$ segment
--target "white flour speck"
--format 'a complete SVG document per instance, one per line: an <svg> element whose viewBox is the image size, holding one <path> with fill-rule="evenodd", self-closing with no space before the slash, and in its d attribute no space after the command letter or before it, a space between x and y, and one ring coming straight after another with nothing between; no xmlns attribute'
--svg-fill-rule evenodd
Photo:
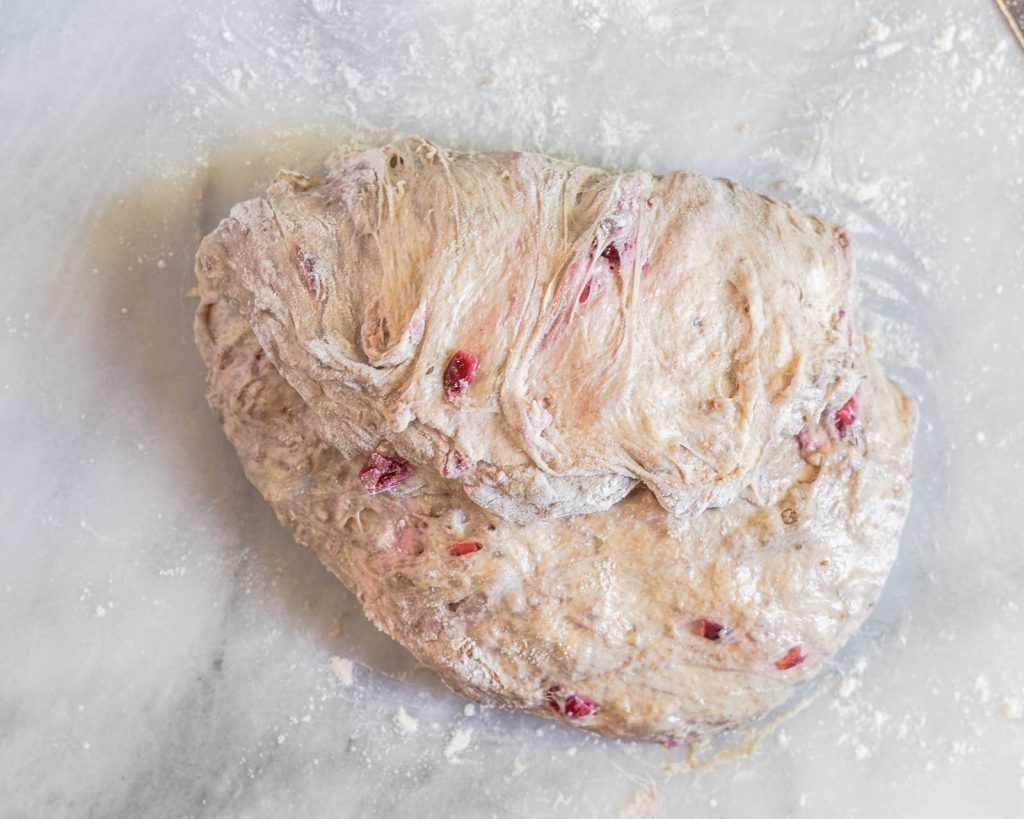
<svg viewBox="0 0 1024 819"><path fill-rule="evenodd" d="M472 729L458 729L452 734L444 751L445 758L452 762L457 762L458 755L469 747L472 737Z"/></svg>
<svg viewBox="0 0 1024 819"><path fill-rule="evenodd" d="M893 42L879 46L875 51L875 56L881 59L885 59L898 53L904 49L907 43L903 42Z"/></svg>
<svg viewBox="0 0 1024 819"><path fill-rule="evenodd" d="M1000 709L1000 714L1007 719L1024 719L1024 701L1012 698L1005 698L1002 703Z"/></svg>
<svg viewBox="0 0 1024 819"><path fill-rule="evenodd" d="M330 658L329 663L329 667L331 671L344 687L349 687L353 685L354 680L353 676L354 664L350 659L335 656Z"/></svg>
<svg viewBox="0 0 1024 819"><path fill-rule="evenodd" d="M394 718L394 723L399 732L404 735L407 736L417 733L419 721L405 711L404 707L400 707Z"/></svg>
<svg viewBox="0 0 1024 819"><path fill-rule="evenodd" d="M880 43L887 39L891 32L891 28L880 21L876 19L872 19L870 26L867 33L868 42Z"/></svg>
<svg viewBox="0 0 1024 819"><path fill-rule="evenodd" d="M981 86L984 80L984 75L981 69L976 66L969 71L967 78L968 90L972 93L976 92Z"/></svg>
<svg viewBox="0 0 1024 819"><path fill-rule="evenodd" d="M934 41L934 46L937 51L944 52L950 52L953 48L957 30L956 25L951 23L945 26Z"/></svg>

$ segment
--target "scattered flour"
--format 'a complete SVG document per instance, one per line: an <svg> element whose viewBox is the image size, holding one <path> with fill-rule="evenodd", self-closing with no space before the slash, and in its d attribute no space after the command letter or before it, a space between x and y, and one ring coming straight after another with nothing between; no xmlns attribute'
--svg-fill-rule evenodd
<svg viewBox="0 0 1024 819"><path fill-rule="evenodd" d="M607 11L593 0L569 0L570 7L575 14L579 24L594 33L598 32L604 24L607 18Z"/></svg>
<svg viewBox="0 0 1024 819"><path fill-rule="evenodd" d="M840 697L847 699L856 691L860 684L860 680L857 676L849 675L844 678L840 684L838 691Z"/></svg>
<svg viewBox="0 0 1024 819"><path fill-rule="evenodd" d="M399 732L403 735L408 736L416 733L419 725L418 720L408 714L404 707L400 707L394 718L394 723Z"/></svg>
<svg viewBox="0 0 1024 819"><path fill-rule="evenodd" d="M875 51L875 56L881 59L885 59L898 53L906 47L906 43L902 42L892 42L879 46Z"/></svg>
<svg viewBox="0 0 1024 819"><path fill-rule="evenodd" d="M1000 713L1004 718L1019 720L1024 719L1024 702L1020 699L1007 697L1002 701L1000 708Z"/></svg>
<svg viewBox="0 0 1024 819"><path fill-rule="evenodd" d="M934 46L937 51L944 52L949 52L953 49L958 27L952 23L945 25L934 41Z"/></svg>
<svg viewBox="0 0 1024 819"><path fill-rule="evenodd" d="M970 69L967 74L967 85L969 93L974 93L978 91L984 82L984 73L979 67L975 66Z"/></svg>
<svg viewBox="0 0 1024 819"><path fill-rule="evenodd" d="M631 802L619 814L620 819L632 819L660 817L664 815L664 806L662 796L655 783L652 779L648 778L646 782L637 790Z"/></svg>
<svg viewBox="0 0 1024 819"><path fill-rule="evenodd" d="M451 736L447 745L444 750L444 756L451 762L459 762L458 755L469 747L472 737L472 729L457 729Z"/></svg>
<svg viewBox="0 0 1024 819"><path fill-rule="evenodd" d="M886 40L889 36L891 32L891 28L877 19L872 18L867 34L867 39L869 43L880 43Z"/></svg>
<svg viewBox="0 0 1024 819"><path fill-rule="evenodd" d="M329 659L329 667L331 671L344 687L349 687L353 685L354 679L354 665L352 660L335 656Z"/></svg>
<svg viewBox="0 0 1024 819"><path fill-rule="evenodd" d="M972 691L978 695L980 702L985 703L989 701L991 694L990 684L987 677L983 675L979 675L973 680L972 687Z"/></svg>

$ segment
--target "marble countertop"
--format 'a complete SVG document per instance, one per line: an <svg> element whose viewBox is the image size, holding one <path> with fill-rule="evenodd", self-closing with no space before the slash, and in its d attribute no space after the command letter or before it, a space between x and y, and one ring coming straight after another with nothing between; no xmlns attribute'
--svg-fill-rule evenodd
<svg viewBox="0 0 1024 819"><path fill-rule="evenodd" d="M1015 817L1024 815L1024 271L1024 56L991 0L817 2L548 0L416 2L115 0L8 4L0 37L0 321L0 482L0 815L7 817L379 817L402 816ZM254 490L204 402L202 366L191 339L191 258L198 240L237 201L258 191L279 167L312 168L338 142L376 142L418 132L458 147L535 149L618 167L687 168L734 178L845 223L854 235L870 330L886 366L921 402L914 503L896 568L876 612L821 680L791 705L784 724L726 738L696 753L601 740L528 717L468 706L367 623L353 597L292 542Z"/></svg>

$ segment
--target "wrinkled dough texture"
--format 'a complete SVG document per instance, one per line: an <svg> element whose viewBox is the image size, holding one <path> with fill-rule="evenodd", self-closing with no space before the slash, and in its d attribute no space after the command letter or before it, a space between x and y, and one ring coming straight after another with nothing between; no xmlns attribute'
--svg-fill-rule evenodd
<svg viewBox="0 0 1024 819"><path fill-rule="evenodd" d="M773 442L843 404L866 375L848 236L840 229L730 182L687 173L618 175L530 153L460 154L411 137L388 146L340 158L323 178L282 172L264 198L241 203L199 249L200 274L247 320L275 366L311 409L324 439L350 458L384 443L416 467L456 481L476 504L518 524L608 509L641 483L678 522L733 501L754 482ZM447 363L457 350L470 351L479 361L475 382L453 400L446 398L441 379Z"/></svg>
<svg viewBox="0 0 1024 819"><path fill-rule="evenodd" d="M768 418L757 423L781 423L730 500L691 517L683 533L674 530L663 492L635 474L607 495L605 510L519 524L504 514L516 481L536 469L554 494L576 484L585 492L598 473L553 480L531 460L506 473L508 483L477 481L503 500L481 506L461 475L449 475L432 460L433 448L468 434L497 436L509 417L496 397L490 405L477 391L501 393L507 383L498 367L528 365L531 374L514 377L522 390L558 381L543 374L544 345L523 365L501 350L481 351L481 375L458 405L449 407L427 387L423 351L430 347L438 359L495 331L448 335L425 314L423 336L370 344L359 308L351 308L349 324L305 309L302 280L273 285L273 277L300 277L272 255L278 241L253 241L259 221L244 230L237 210L205 244L197 264L202 300L196 319L196 336L209 370L209 398L252 481L287 527L357 594L371 620L439 672L449 686L481 702L522 709L601 733L662 742L686 741L758 718L816 673L871 611L891 566L910 499L910 455L916 414L911 403L881 372L856 323L856 299L825 286L845 316L822 321L828 338L840 327L844 340L815 351L793 347L790 384L806 376L801 399L792 398L799 425ZM419 455L406 482L371 496L357 477L368 453L382 442L403 454ZM337 294L338 301L382 304L410 283L373 275L361 293ZM338 386L341 371L306 350L307 339L327 338L326 326L352 328L355 336L331 335L332 362L349 361L352 385ZM419 251L385 246L378 233L365 229L373 271L382 256L420 259ZM445 422L435 430L420 419L398 434L384 423L401 406ZM835 427L834 412L856 388L859 418L841 437ZM750 325L737 316L724 321L714 336L732 352ZM588 422L640 436L607 404ZM480 444L489 452L510 456L521 443L509 428L504 439ZM629 307L611 304L604 330L629 320ZM597 706L577 717L565 705L574 694ZM373 391L400 371L389 405ZM717 641L701 636L702 620L728 628ZM821 371L840 366L825 386L812 387L810 373ZM605 397L564 395L574 406L601 405ZM735 415L737 436L753 435L756 400L744 427ZM368 363L368 349L396 358L381 369ZM795 647L805 661L789 669L778 665ZM453 556L451 544L469 540L480 550ZM404 143L379 152L386 167L393 152L427 143ZM435 290L429 303L447 305L460 299ZM297 215L288 235L313 235ZM645 449L666 445L661 432L652 429ZM465 178L456 189L481 190L488 183ZM337 399L355 402L334 416L328 406ZM267 283L247 291L237 283L262 277ZM741 452L746 443L722 444L720 452ZM358 387L368 389L367 398L342 398ZM717 349L702 360L712 366L725 354ZM761 280L760 291L789 286ZM588 426L575 417L559 430ZM762 291L761 305L783 298ZM397 363L404 342L412 359ZM451 189L438 176L436 196ZM304 330L281 319L313 322ZM665 329L688 335L685 322ZM748 388L767 396L768 382ZM479 418L445 420L445 413ZM297 193L292 205L308 214ZM321 288L342 280L323 277ZM503 155L485 160L503 166Z"/></svg>

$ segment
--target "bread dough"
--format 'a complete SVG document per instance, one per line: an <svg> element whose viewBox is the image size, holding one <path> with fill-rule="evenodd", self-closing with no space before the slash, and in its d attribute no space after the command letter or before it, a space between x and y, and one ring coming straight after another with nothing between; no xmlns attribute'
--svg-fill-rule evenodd
<svg viewBox="0 0 1024 819"><path fill-rule="evenodd" d="M640 171L620 176L531 153L455 154L421 139L407 139L381 149L347 156L332 167L326 179L282 173L264 198L241 203L201 247L201 274L247 319L273 363L315 412L324 438L351 458L385 442L403 459L458 481L474 503L518 523L608 509L641 482L680 520L732 501L756 476L772 440L795 433L827 406L847 400L864 376L849 239L840 229L727 181L678 172L659 177ZM453 399L442 386L443 371L460 349L477 362L475 381Z"/></svg>
<svg viewBox="0 0 1024 819"><path fill-rule="evenodd" d="M340 159L323 179L282 173L265 198L243 203L201 244L196 267L202 294L195 333L209 370L209 398L251 479L287 527L357 594L369 617L459 691L483 703L526 709L601 733L674 744L755 719L816 673L870 612L892 563L910 499L909 469L915 417L912 403L881 372L862 333L848 240L841 230L733 184L688 174L615 176L532 154L463 154L411 139Z"/></svg>

